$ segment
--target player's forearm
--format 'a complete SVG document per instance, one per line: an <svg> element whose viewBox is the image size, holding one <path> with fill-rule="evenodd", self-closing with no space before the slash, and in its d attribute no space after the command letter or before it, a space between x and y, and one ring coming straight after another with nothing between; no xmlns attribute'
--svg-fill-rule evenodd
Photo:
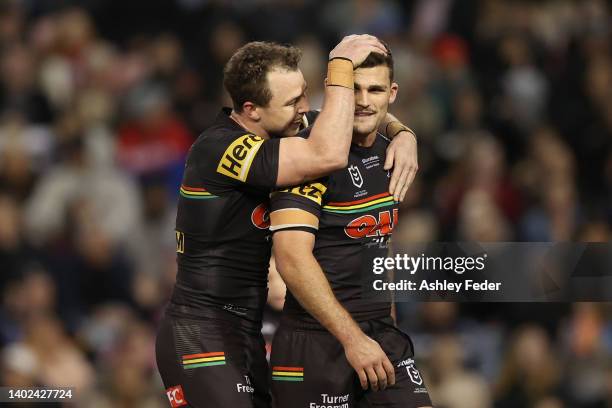
<svg viewBox="0 0 612 408"><path fill-rule="evenodd" d="M380 124L378 128L379 133L383 134L383 135L387 136L386 132L386 128L388 124L395 121L399 121L395 116L390 113L387 113Z"/></svg>
<svg viewBox="0 0 612 408"><path fill-rule="evenodd" d="M326 80L325 95L323 106L311 130L308 141L310 150L316 155L315 160L318 164L314 168L315 172L326 173L346 166L352 137L355 105L354 96L354 66L350 59L342 58L332 58L328 64L328 71Z"/></svg>
<svg viewBox="0 0 612 408"><path fill-rule="evenodd" d="M337 300L325 276L318 263L312 254L301 254L293 252L291 255L275 252L276 264L278 270L289 289L302 306L307 311L315 318L333 335L344 345L348 344L357 337L362 335L362 331L349 314Z"/></svg>
<svg viewBox="0 0 612 408"><path fill-rule="evenodd" d="M354 114L354 90L339 86L326 86L324 105L313 126L308 140L317 159L321 164L323 171L329 171L329 167L333 166L334 170L346 166L349 151L352 138Z"/></svg>
<svg viewBox="0 0 612 408"><path fill-rule="evenodd" d="M413 137L415 136L414 132L408 127L406 126L393 115L391 113L387 113L385 117L380 124L378 128L379 133L383 134L390 139L392 139L400 133L402 132L406 132L410 133Z"/></svg>

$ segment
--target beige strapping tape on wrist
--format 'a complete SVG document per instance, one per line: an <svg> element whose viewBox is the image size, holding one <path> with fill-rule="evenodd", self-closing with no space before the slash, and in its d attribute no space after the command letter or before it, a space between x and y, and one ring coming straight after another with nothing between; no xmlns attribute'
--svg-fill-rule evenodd
<svg viewBox="0 0 612 408"><path fill-rule="evenodd" d="M340 58L334 58L328 62L327 81L327 86L342 86L350 89L354 89L353 63L349 60Z"/></svg>

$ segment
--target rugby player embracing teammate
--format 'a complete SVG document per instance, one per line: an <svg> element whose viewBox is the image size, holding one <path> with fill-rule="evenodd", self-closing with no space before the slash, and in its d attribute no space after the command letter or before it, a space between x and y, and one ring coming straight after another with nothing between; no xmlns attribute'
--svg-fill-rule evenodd
<svg viewBox="0 0 612 408"><path fill-rule="evenodd" d="M261 329L262 310L266 300L267 273L271 249L268 227L267 205L271 189L315 179L345 166L350 145L354 110L353 71L371 52L385 54L387 50L374 36L348 36L331 51L324 106L312 128L309 140L299 137L277 138L281 136L295 136L300 129L308 106L305 81L297 66L301 54L296 48L258 42L245 45L229 60L224 73L224 84L233 99L233 110L226 109L220 112L214 124L200 135L189 151L180 192L176 228L178 273L172 297L159 327L156 344L157 363L171 406L238 408L269 407L268 369ZM396 147L394 168L398 181L394 192L398 197L404 194L411 178L406 167L398 166L402 154L406 165L411 165L406 157L412 154ZM356 358L354 364L366 368L379 364L386 357L379 347L367 344L369 358Z"/></svg>
<svg viewBox="0 0 612 408"><path fill-rule="evenodd" d="M413 345L408 335L396 328L391 317L391 303L372 303L362 298L362 259L364 244L382 244L390 237L398 219L398 204L388 192L389 176L383 165L389 140L376 131L395 98L399 87L393 80L393 60L391 54L372 53L354 72L355 119L348 166L318 180L281 190L272 194L270 206L276 266L289 289L279 327L273 341L271 358L273 403L276 408L426 407L432 405L422 378L415 365ZM353 364L355 352L364 354L369 348L355 344L379 344L393 363L383 359L377 366L362 368ZM368 245L382 252L379 256L387 256L383 245ZM366 391L369 381L371 389Z"/></svg>

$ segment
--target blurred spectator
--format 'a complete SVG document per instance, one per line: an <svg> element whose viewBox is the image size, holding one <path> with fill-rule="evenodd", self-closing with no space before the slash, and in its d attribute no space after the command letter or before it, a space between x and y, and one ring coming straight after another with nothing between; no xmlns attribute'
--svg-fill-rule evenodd
<svg viewBox="0 0 612 408"><path fill-rule="evenodd" d="M452 102L452 120L453 126L449 132L440 136L436 141L436 152L441 159L452 163L456 162L467 154L467 149L474 138L485 137L488 131L484 130L482 101L479 92L474 88L469 86L459 90Z"/></svg>
<svg viewBox="0 0 612 408"><path fill-rule="evenodd" d="M148 84L135 89L128 95L126 108L130 119L120 126L119 133L118 158L122 167L135 176L142 178L158 174L163 177L166 184L173 191L177 191L182 177L185 156L193 140L184 123L169 110L167 91L157 85Z"/></svg>
<svg viewBox="0 0 612 408"><path fill-rule="evenodd" d="M559 393L561 371L557 360L554 355L555 350L551 349L550 340L542 329L536 326L525 326L517 332L508 350L495 391L495 407L506 407L531 406L541 399L555 393Z"/></svg>
<svg viewBox="0 0 612 408"><path fill-rule="evenodd" d="M564 408L565 406L562 401L558 398L554 397L545 397L538 401L534 406L534 408Z"/></svg>
<svg viewBox="0 0 612 408"><path fill-rule="evenodd" d="M343 0L339 1L326 3L325 7L322 14L323 22L327 29L337 35L347 35L355 33L369 33L376 36L386 37L398 32L401 26L401 22L398 4L394 2L386 0L362 0L350 1Z"/></svg>
<svg viewBox="0 0 612 408"><path fill-rule="evenodd" d="M522 210L522 196L506 172L506 166L503 152L499 143L491 137L473 137L463 160L454 167L454 174L451 172L440 186L439 196L442 220L449 227L456 227L452 223L457 222L457 235L465 240L488 241L498 241L511 240L513 235L509 222L518 220Z"/></svg>
<svg viewBox="0 0 612 408"><path fill-rule="evenodd" d="M603 406L606 398L606 384L607 372L612 362L609 353L612 348L612 326L604 320L603 308L593 303L578 303L574 305L572 315L564 332L565 352L569 354L567 361L572 363L567 364L564 384L570 396L569 402L574 406L584 407L595 406Z"/></svg>
<svg viewBox="0 0 612 408"><path fill-rule="evenodd" d="M22 214L14 199L9 196L0 195L0 265L2 265L2 273L0 276L0 290L3 290L6 284L13 279L21 278L29 264L28 260L33 257L23 239L20 229L22 221Z"/></svg>
<svg viewBox="0 0 612 408"><path fill-rule="evenodd" d="M5 386L19 388L24 387L33 387L38 385L37 376L39 369L36 357L30 349L22 344L15 343L4 348L2 354L2 360L0 364L2 371L0 375L2 382Z"/></svg>
<svg viewBox="0 0 612 408"><path fill-rule="evenodd" d="M4 117L0 117L0 189L9 194L20 202L24 201L31 193L38 175L50 165L54 146L53 135L46 126L33 125L28 123L21 114L13 111L6 113Z"/></svg>
<svg viewBox="0 0 612 408"><path fill-rule="evenodd" d="M22 344L25 348L30 350L35 358L37 369L36 382L42 386L51 387L74 387L79 391L83 391L92 385L94 378L94 371L83 354L64 333L62 325L56 318L46 314L36 314L27 320L25 336Z"/></svg>
<svg viewBox="0 0 612 408"><path fill-rule="evenodd" d="M19 228L22 216L20 210L10 197L0 196L0 265L2 265L2 274L0 274L0 291L3 300L0 310L0 345L16 340L21 337L23 329L20 322L37 313L53 313L56 309L56 284L40 262L38 254L24 240Z"/></svg>
<svg viewBox="0 0 612 408"><path fill-rule="evenodd" d="M428 384L435 398L433 402L436 407L453 408L486 408L492 405L491 393L484 379L475 373L465 371L462 352L463 348L458 340L450 336L446 336L438 339L432 349L431 360L431 380Z"/></svg>
<svg viewBox="0 0 612 408"><path fill-rule="evenodd" d="M502 63L508 67L501 79L503 92L499 115L509 118L521 128L527 130L538 124L542 117L547 100L548 85L544 76L535 66L529 45L526 39L518 35L510 35L503 38L498 46Z"/></svg>
<svg viewBox="0 0 612 408"><path fill-rule="evenodd" d="M176 244L174 230L175 226L176 210L165 182L154 178L150 179L144 179L141 191L142 199L142 207L141 211L143 219L138 229L133 232L132 238L127 245L128 253L133 260L135 274L132 289L134 299L143 310L155 313L168 300L163 291L162 278L175 268Z"/></svg>
<svg viewBox="0 0 612 408"><path fill-rule="evenodd" d="M26 121L36 124L46 123L50 123L53 117L50 104L44 95L36 85L36 64L32 52L24 46L19 44L14 44L3 50L0 66L1 81L0 85L0 113L5 113L9 111L18 112L24 116Z"/></svg>
<svg viewBox="0 0 612 408"><path fill-rule="evenodd" d="M127 238L140 221L138 206L139 198L133 184L123 175L115 169L95 167L92 161L92 154L75 117L68 116L61 119L59 126L61 137L60 152L64 160L41 178L30 198L26 210L27 229L31 239L42 244L60 233L67 223L75 221L64 217L69 215L70 208L79 205L81 221L94 224L99 228L116 244Z"/></svg>
<svg viewBox="0 0 612 408"><path fill-rule="evenodd" d="M99 387L86 397L83 402L83 406L95 408L110 407L162 407L168 403L162 399L163 393L157 392L162 386L154 368L154 337L153 332L147 325L142 322L132 319L120 332L107 356L108 360L103 362L105 370Z"/></svg>

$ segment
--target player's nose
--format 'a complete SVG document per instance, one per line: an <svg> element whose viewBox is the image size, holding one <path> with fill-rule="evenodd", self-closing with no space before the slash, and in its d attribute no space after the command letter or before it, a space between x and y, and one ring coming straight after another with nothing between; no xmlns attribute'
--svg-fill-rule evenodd
<svg viewBox="0 0 612 408"><path fill-rule="evenodd" d="M303 114L309 111L310 109L309 101L307 97L305 97L301 99L298 104L298 113Z"/></svg>
<svg viewBox="0 0 612 408"><path fill-rule="evenodd" d="M362 108L365 108L369 106L369 101L368 94L367 90L356 90L355 93L355 102L356 106L358 106Z"/></svg>

